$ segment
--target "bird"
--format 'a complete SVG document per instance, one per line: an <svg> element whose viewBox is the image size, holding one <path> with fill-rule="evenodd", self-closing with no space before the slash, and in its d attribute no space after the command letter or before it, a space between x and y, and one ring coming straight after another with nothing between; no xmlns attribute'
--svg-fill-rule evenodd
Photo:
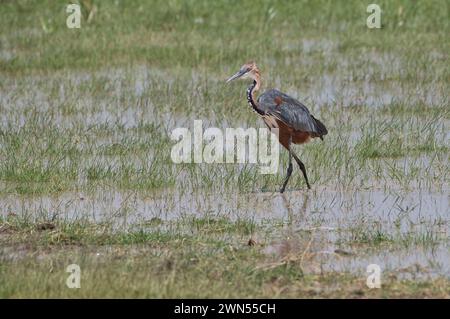
<svg viewBox="0 0 450 319"><path fill-rule="evenodd" d="M247 88L247 101L250 106L262 119L269 129L275 129L279 142L289 153L289 162L285 179L280 190L280 194L284 192L292 173L292 157L296 161L303 175L308 189L311 189L308 179L305 165L292 150L292 144L303 144L308 142L313 138L319 138L323 141L323 136L327 135L328 131L324 124L313 116L305 105L296 99L275 89L270 89L262 93L255 101L255 93L261 88L261 80L260 71L255 62L248 62L241 67L237 72L226 80L226 84L237 79L249 79L253 80L252 84Z"/></svg>

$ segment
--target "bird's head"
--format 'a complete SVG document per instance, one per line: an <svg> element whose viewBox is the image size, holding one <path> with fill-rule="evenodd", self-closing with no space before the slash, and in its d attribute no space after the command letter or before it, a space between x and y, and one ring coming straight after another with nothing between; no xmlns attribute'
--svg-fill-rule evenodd
<svg viewBox="0 0 450 319"><path fill-rule="evenodd" d="M254 62L250 62L243 65L238 72L234 74L234 75L227 79L226 83L228 83L236 79L240 78L245 79L250 78L256 81L259 77L259 70Z"/></svg>

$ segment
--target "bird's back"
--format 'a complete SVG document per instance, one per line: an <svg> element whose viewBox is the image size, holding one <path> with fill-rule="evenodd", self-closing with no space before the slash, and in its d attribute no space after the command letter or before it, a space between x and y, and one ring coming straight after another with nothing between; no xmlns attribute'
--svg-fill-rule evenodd
<svg viewBox="0 0 450 319"><path fill-rule="evenodd" d="M328 132L324 124L312 116L306 106L294 98L275 89L272 89L265 92L259 96L258 101L259 107L264 111L266 115L275 117L276 119L281 121L290 127L297 131L310 133L317 138L327 134Z"/></svg>

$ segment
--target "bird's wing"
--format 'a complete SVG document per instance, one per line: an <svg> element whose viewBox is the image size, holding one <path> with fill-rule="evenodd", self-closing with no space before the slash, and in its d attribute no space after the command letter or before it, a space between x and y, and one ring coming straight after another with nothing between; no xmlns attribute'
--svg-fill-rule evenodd
<svg viewBox="0 0 450 319"><path fill-rule="evenodd" d="M273 116L298 131L314 133L319 133L314 119L307 108L307 107L297 100L277 90L269 90L261 95L258 100L260 107L269 115Z"/></svg>

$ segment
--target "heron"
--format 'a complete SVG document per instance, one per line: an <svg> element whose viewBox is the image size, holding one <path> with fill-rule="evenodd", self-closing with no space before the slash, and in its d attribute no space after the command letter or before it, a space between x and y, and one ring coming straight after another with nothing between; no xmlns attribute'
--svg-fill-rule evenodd
<svg viewBox="0 0 450 319"><path fill-rule="evenodd" d="M328 131L324 124L313 116L305 105L304 105L296 99L275 89L267 90L255 100L255 92L259 90L261 86L261 81L260 72L257 66L253 61L242 65L238 72L227 79L226 84L236 79L249 79L254 80L247 90L247 100L252 109L261 117L269 129L276 129L278 139L280 143L289 153L289 162L285 179L279 193L283 193L292 173L292 157L296 161L303 175L308 189L312 188L311 187L308 180L306 169L304 164L292 150L292 144L303 144L308 142L313 138L319 138L323 141L323 136L327 135Z"/></svg>

